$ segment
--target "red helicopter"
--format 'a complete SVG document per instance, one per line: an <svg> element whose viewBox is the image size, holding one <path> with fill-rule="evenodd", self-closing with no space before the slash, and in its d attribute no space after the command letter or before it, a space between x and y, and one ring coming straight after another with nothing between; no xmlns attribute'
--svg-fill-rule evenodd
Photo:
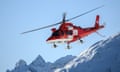
<svg viewBox="0 0 120 72"><path fill-rule="evenodd" d="M81 43L83 43L83 40L81 40L82 38L87 36L92 33L93 33L102 28L104 28L104 25L99 25L99 20L100 16L98 15L96 15L96 18L94 27L80 28L82 27L73 25L73 23L67 21L69 21L75 19L81 16L91 12L104 6L100 6L100 7L95 8L82 14L81 14L69 19L66 19L66 15L64 12L63 16L63 20L57 23L43 27L32 30L27 31L22 33L23 34L39 30L54 26L60 24L61 24L59 28L58 29L54 28L50 29L52 30L52 35L46 40L48 43L52 43L55 49L57 47L56 43L67 43L67 48L70 49L69 43L70 44L72 42L79 40L80 40Z"/></svg>

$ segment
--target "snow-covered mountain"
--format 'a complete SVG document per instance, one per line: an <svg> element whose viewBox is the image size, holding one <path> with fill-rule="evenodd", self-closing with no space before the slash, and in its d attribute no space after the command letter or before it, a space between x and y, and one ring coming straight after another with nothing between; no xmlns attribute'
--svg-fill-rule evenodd
<svg viewBox="0 0 120 72"><path fill-rule="evenodd" d="M69 56L63 57L61 58L54 62L55 63L45 62L45 61L40 55L29 65L28 66L24 60L20 60L17 64L16 62L16 67L12 70L7 70L7 72L120 72L120 33L114 36L112 36L105 40L102 40L96 43L84 51L82 52L77 56L67 55Z"/></svg>
<svg viewBox="0 0 120 72"><path fill-rule="evenodd" d="M16 62L16 67L12 70L8 70L5 72L54 72L55 69L60 68L62 67L70 61L74 59L76 56L68 55L57 60L53 63L47 62L45 62L45 61L39 54L38 57L30 64L28 66L24 60L20 60L17 64Z"/></svg>
<svg viewBox="0 0 120 72"><path fill-rule="evenodd" d="M54 71L57 72L120 72L120 34L118 34L116 35L111 37L106 40L102 40L96 43L86 50L78 55L78 56L67 64L62 68L59 68Z"/></svg>

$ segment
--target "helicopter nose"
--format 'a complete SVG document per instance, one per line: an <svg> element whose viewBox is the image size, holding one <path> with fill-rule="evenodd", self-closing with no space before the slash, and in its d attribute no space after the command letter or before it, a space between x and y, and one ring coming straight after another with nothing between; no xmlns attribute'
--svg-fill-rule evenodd
<svg viewBox="0 0 120 72"><path fill-rule="evenodd" d="M50 37L45 41L48 43L54 43L55 39L56 38Z"/></svg>

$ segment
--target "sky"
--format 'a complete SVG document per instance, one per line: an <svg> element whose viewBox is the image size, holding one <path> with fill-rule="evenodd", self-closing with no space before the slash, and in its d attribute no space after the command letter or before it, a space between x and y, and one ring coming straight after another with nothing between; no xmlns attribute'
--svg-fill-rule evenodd
<svg viewBox="0 0 120 72"><path fill-rule="evenodd" d="M120 0L89 0L91 1L85 0L37 0L0 0L0 48L0 72L4 72L8 69L10 69L10 70L14 68L16 63L17 62L21 59L25 60L29 65L38 55L40 55L44 58L46 62L53 62L60 58L61 57L63 57L67 55L78 55L79 53L87 48L96 42L100 40L108 38L108 37L117 33L120 32L120 26L119 22L120 16ZM98 31L100 33L106 37L102 37L94 33L82 39L85 42L82 44L78 41L75 42L70 44L71 48L70 50L64 49L66 48L66 44L60 44L55 50L52 45L53 44L50 44L46 43L46 39L51 35L51 28L58 28L59 26L60 25L56 26L42 30L22 35L20 33L24 32L25 31L37 28L48 25L53 24L62 20L62 15L65 11L67 14L67 18L70 18L80 14L97 7L103 5L104 5L104 7L95 11L80 17L74 20L70 21L71 22L75 25L83 27L89 27L94 26L95 18L98 13L100 16L100 24L105 23L105 28Z"/></svg>

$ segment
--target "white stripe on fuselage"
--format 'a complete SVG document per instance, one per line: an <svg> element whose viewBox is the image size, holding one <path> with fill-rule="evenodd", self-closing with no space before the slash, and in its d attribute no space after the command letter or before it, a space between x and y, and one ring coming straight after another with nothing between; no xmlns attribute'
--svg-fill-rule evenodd
<svg viewBox="0 0 120 72"><path fill-rule="evenodd" d="M71 41L73 39L57 39L55 40L50 40L46 42L48 43L65 43Z"/></svg>

